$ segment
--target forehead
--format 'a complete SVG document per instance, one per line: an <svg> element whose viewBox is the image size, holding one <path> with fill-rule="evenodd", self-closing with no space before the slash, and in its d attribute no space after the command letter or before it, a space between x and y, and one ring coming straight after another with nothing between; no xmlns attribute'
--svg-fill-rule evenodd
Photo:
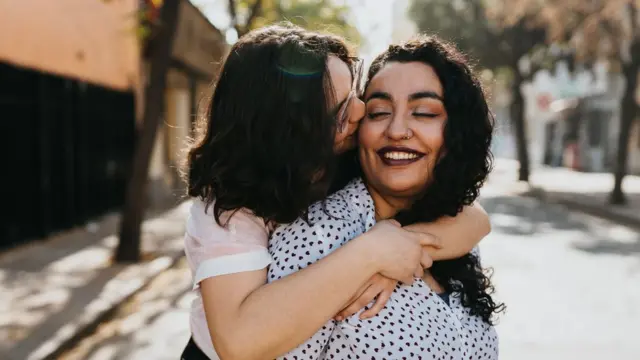
<svg viewBox="0 0 640 360"><path fill-rule="evenodd" d="M371 81L366 90L367 94L373 91L383 91L389 93L395 98L405 98L409 95L418 92L429 91L433 92L442 97L443 93L442 85L435 71L431 66L421 62L409 62L405 63L395 62L389 62L378 71Z"/></svg>

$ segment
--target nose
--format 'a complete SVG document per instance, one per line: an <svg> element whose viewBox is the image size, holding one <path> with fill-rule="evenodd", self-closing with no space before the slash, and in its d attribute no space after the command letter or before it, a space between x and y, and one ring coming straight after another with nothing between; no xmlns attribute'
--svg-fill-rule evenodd
<svg viewBox="0 0 640 360"><path fill-rule="evenodd" d="M356 97L353 101L352 106L351 113L348 121L351 123L359 123L359 121L363 118L364 118L366 108L364 103L361 99L357 98Z"/></svg>
<svg viewBox="0 0 640 360"><path fill-rule="evenodd" d="M339 140L342 140L352 135L357 131L359 124L360 120L364 117L365 113L365 105L362 100L358 98L354 98L349 105L348 114L348 118L345 124L345 130L341 133L337 134Z"/></svg>
<svg viewBox="0 0 640 360"><path fill-rule="evenodd" d="M386 131L386 135L389 139L398 141L404 139L408 132L408 124L405 118L403 117L401 112L395 112L388 125Z"/></svg>

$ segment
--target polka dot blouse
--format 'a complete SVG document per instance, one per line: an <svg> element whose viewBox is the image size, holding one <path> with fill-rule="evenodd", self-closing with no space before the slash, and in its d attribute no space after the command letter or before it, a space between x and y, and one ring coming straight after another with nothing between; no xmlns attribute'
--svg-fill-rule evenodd
<svg viewBox="0 0 640 360"><path fill-rule="evenodd" d="M365 320L358 319L360 312L340 322L331 319L312 338L278 359L432 359L463 360L498 359L498 339L494 328L484 322L479 317L470 315L467 309L462 306L459 294L451 293L449 305L426 285L420 278L411 285L398 285L385 308L375 317ZM350 240L371 228L375 223L374 203L361 179L353 181L343 189L327 199L324 206L320 203L313 205L309 210L310 225L302 219L276 228L269 241L269 251L273 259L269 269L268 281L274 281L299 270L324 257Z"/></svg>

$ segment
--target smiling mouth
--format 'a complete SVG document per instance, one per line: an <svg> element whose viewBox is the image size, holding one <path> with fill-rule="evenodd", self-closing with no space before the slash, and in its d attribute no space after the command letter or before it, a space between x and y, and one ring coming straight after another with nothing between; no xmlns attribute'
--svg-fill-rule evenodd
<svg viewBox="0 0 640 360"><path fill-rule="evenodd" d="M392 147L388 146L390 147L385 147L377 151L377 153L384 164L388 166L401 166L408 165L417 161L424 157L426 154L409 148L403 147Z"/></svg>

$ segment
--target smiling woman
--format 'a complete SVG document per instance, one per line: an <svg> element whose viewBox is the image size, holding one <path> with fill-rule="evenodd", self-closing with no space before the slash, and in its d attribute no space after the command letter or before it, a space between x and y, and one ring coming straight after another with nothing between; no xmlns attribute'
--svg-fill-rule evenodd
<svg viewBox="0 0 640 360"><path fill-rule="evenodd" d="M360 159L366 177L373 187L384 193L405 198L404 203L423 191L432 174L434 166L442 154L443 130L447 117L447 112L444 106L442 86L437 75L431 66L418 62L403 63L395 62L387 65L372 79L365 94L367 113L359 133ZM409 204L405 204L400 208L406 208Z"/></svg>
<svg viewBox="0 0 640 360"><path fill-rule="evenodd" d="M358 150L345 157L360 164L361 173L325 201L311 206L308 221L300 219L276 229L269 242L269 251L275 263L269 269L269 282L279 281L349 244L351 239L373 227L378 222L395 218L408 225L458 214L464 206L473 204L490 169L491 155L489 148L493 124L483 90L464 58L454 47L434 37L423 37L401 45L393 45L373 62L365 95L366 113L358 132ZM498 359L497 335L492 326L493 318L504 307L491 299L492 286L474 253L452 260L434 259L433 266L412 284L405 283L396 287L384 308L374 317L349 316L328 322L315 335L279 359L391 359L410 358L467 360L472 359Z"/></svg>
<svg viewBox="0 0 640 360"><path fill-rule="evenodd" d="M493 129L493 119L482 87L465 58L454 46L435 37L422 37L400 45L393 45L385 52L376 58L370 68L365 96L367 112L359 131L359 159L365 177L370 184L368 188L376 204L376 212L384 217L393 216L404 225L436 219L444 215L452 216L460 212L463 207L474 202L492 166L490 147ZM494 303L490 296L492 288L476 257L470 254L457 259L434 262L430 272L433 276L432 283L443 287L446 292L463 292L463 303L470 308L471 314L478 315L487 323L493 314L502 310L502 305ZM408 149L393 155L406 157L412 152L424 155L407 164L390 163L382 159L394 148Z"/></svg>

